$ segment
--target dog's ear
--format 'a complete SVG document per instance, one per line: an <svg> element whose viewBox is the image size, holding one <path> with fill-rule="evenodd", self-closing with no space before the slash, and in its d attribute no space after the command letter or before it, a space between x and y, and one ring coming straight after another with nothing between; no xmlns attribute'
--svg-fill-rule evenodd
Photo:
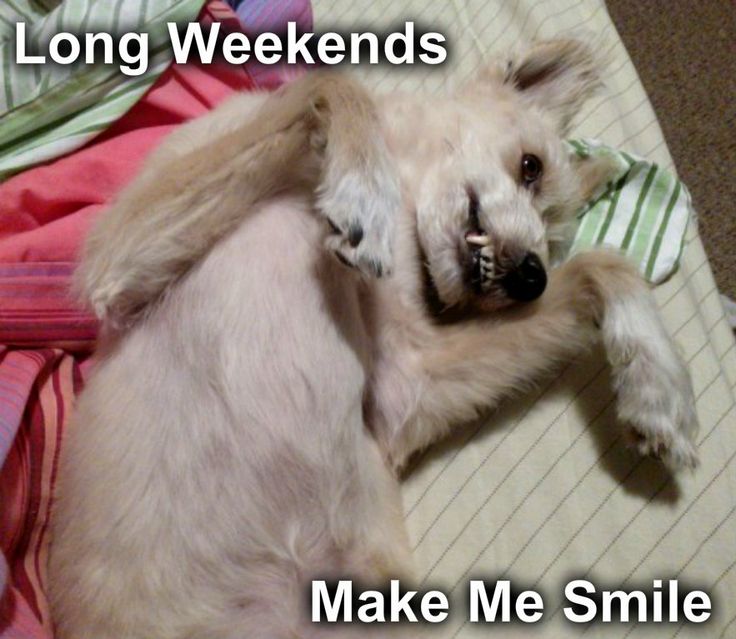
<svg viewBox="0 0 736 639"><path fill-rule="evenodd" d="M601 65L591 47L582 41L574 39L553 39L538 42L522 54L508 61L503 78L504 83L513 87L518 91L531 103L551 114L561 134L565 134L573 117L585 101L601 84Z"/></svg>

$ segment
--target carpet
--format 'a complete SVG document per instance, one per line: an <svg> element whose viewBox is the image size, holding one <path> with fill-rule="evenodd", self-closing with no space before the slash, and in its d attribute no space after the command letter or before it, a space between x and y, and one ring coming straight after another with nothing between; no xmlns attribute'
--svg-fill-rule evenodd
<svg viewBox="0 0 736 639"><path fill-rule="evenodd" d="M680 177L689 186L698 215L701 235L712 265L716 281L722 293L736 300L736 61L736 9L733 0L707 0L700 2L683 2L668 0L607 0L608 10L633 61L658 117Z"/></svg>

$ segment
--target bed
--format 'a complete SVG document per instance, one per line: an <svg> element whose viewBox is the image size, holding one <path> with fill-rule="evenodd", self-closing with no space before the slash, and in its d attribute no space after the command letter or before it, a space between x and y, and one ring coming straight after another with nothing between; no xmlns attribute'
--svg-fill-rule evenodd
<svg viewBox="0 0 736 639"><path fill-rule="evenodd" d="M695 224L688 229L679 272L654 291L667 325L687 360L693 377L701 428L698 438L702 466L694 473L670 477L656 462L640 459L623 445L615 420L610 380L600 351L577 360L527 397L508 403L487 421L458 433L449 443L423 457L404 482L405 510L422 586L450 591L458 603L443 629L451 637L488 636L489 626L467 623L465 603L469 578L511 579L514 586L538 590L546 600L544 620L532 627L535 636L556 638L578 634L590 637L736 637L736 350ZM386 32L407 20L446 35L452 46L448 61L439 68L417 67L401 70L383 65L357 68L367 83L381 90L436 90L473 72L488 51L507 51L520 41L572 32L591 38L610 61L605 88L574 121L573 135L597 138L675 170L663 134L635 70L602 0L457 0L450 2L371 0L314 0L315 30ZM713 598L713 615L706 624L570 624L561 613L564 583L582 577L598 586L652 589L652 579L678 579L682 586L703 589Z"/></svg>

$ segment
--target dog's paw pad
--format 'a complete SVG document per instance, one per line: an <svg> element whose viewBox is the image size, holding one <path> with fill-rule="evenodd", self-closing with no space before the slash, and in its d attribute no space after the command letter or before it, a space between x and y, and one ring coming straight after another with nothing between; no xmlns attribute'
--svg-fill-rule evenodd
<svg viewBox="0 0 736 639"><path fill-rule="evenodd" d="M629 425L629 440L642 455L659 459L671 469L692 468L697 465L697 455L693 441L698 427L692 388L685 367L673 359L666 369L653 364L653 358L634 357L630 362L615 369L618 394L617 410L622 421Z"/></svg>
<svg viewBox="0 0 736 639"><path fill-rule="evenodd" d="M641 455L651 457L660 461L673 470L687 468L694 469L698 464L698 456L693 444L686 436L672 428L665 430L661 429L656 430L640 425L635 425L628 430L628 439Z"/></svg>
<svg viewBox="0 0 736 639"><path fill-rule="evenodd" d="M366 275L373 277L379 278L387 273L384 262L361 250L361 243L357 242L354 246L349 237L334 234L327 237L325 241L325 246L343 265L360 271Z"/></svg>
<svg viewBox="0 0 736 639"><path fill-rule="evenodd" d="M658 458L671 468L694 467L697 463L697 455L693 443L698 427L695 398L687 366L678 353L675 345L659 319L656 307L650 296L641 294L622 298L609 304L603 319L602 331L609 361L612 366L614 388L617 392L617 413L621 422L630 426L634 444L641 454Z"/></svg>
<svg viewBox="0 0 736 639"><path fill-rule="evenodd" d="M668 398L659 393L658 401L653 402L652 389L639 388L634 391L630 390L619 393L619 415L630 425L627 433L629 443L636 448L641 455L657 459L673 470L684 468L694 468L698 462L697 452L693 443L693 437L697 427L697 420L693 408L692 395L688 392L680 392L670 387Z"/></svg>
<svg viewBox="0 0 736 639"><path fill-rule="evenodd" d="M393 264L392 243L395 232L395 224L401 208L400 191L395 177L387 168L373 175L363 175L357 172L348 172L326 179L320 190L317 206L328 222L332 233L326 240L326 247L367 275L374 277L390 274Z"/></svg>
<svg viewBox="0 0 736 639"><path fill-rule="evenodd" d="M393 224L390 220L373 218L364 221L353 217L343 220L337 220L333 210L328 218L331 233L326 239L325 243L327 248L338 254L353 266L369 276L377 276L390 273L392 269L392 254L391 243L393 231Z"/></svg>
<svg viewBox="0 0 736 639"><path fill-rule="evenodd" d="M378 277L389 274L392 269L392 256L390 242L390 237L375 233L372 229L367 230L357 221L353 222L344 230L338 226L333 219L329 220L331 232L325 239L325 245L327 249L336 254L343 263L356 268L366 275L373 277Z"/></svg>

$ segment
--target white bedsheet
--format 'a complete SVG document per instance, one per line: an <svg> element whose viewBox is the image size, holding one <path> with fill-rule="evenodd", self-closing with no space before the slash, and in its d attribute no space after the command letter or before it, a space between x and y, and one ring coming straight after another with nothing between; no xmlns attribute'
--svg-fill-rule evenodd
<svg viewBox="0 0 736 639"><path fill-rule="evenodd" d="M655 291L667 325L688 361L693 376L701 427L699 435L701 466L694 474L670 478L655 461L640 459L623 446L615 420L608 371L600 352L576 361L530 397L508 403L487 423L458 434L455 440L429 453L406 481L404 495L407 520L424 586L451 590L457 598L451 618L442 627L449 637L503 636L503 628L467 625L465 603L469 577L510 578L515 584L540 590L545 599L544 621L527 628L534 636L558 638L581 634L591 637L736 637L736 405L736 350L695 225L691 226L679 273ZM357 68L368 84L387 91L396 87L438 90L452 77L454 82L473 71L488 51L507 51L522 39L553 36L571 30L592 37L611 59L604 91L590 102L576 120L573 136L591 136L674 168L660 126L602 0L458 0L454 2L371 0L314 0L316 30L391 30L407 20L444 33L452 44L451 59L441 68ZM678 578L683 586L698 587L710 593L715 611L707 624L615 624L571 625L559 612L565 582L584 576L600 586L651 587L652 579Z"/></svg>

